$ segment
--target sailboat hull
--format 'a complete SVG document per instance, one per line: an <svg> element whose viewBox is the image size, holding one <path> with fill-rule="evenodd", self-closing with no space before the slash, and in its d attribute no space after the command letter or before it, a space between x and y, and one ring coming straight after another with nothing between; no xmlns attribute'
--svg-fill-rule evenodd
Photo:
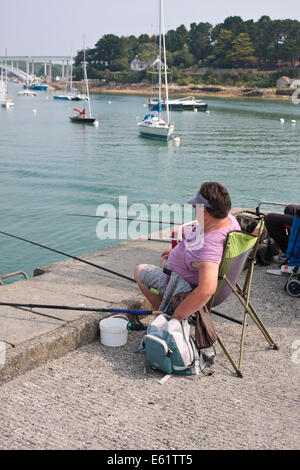
<svg viewBox="0 0 300 470"><path fill-rule="evenodd" d="M174 130L174 125L167 125L163 126L155 125L151 125L151 123L146 123L148 122L144 121L139 123L138 124L139 131L141 136L146 137L158 139L167 141L168 140L172 137Z"/></svg>
<svg viewBox="0 0 300 470"><path fill-rule="evenodd" d="M96 119L96 118L86 118L78 116L70 116L70 118L71 122L85 124L91 124L95 123Z"/></svg>
<svg viewBox="0 0 300 470"><path fill-rule="evenodd" d="M60 95L56 95L52 97L54 98L52 99L57 100L66 100L70 101L72 99L68 96Z"/></svg>

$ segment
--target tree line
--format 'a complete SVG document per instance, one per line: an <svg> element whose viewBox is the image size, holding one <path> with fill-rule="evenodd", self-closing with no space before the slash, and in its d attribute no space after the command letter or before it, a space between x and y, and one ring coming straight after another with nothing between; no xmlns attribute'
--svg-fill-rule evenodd
<svg viewBox="0 0 300 470"><path fill-rule="evenodd" d="M262 16L258 21L250 20L244 21L240 16L230 16L221 23L214 26L208 22L192 23L189 30L183 25L174 30L169 30L166 34L166 45L168 56L168 65L180 68L188 68L195 65L200 66L211 66L221 68L230 68L234 67L247 68L256 67L262 69L273 69L283 64L287 64L292 67L299 63L300 51L300 21L291 19L279 20L273 20L268 16ZM158 38L156 35L150 36L143 34L138 37L132 35L127 37L110 34L106 34L96 43L95 48L87 50L86 59L90 67L99 70L121 71L129 69L131 61L136 57L141 60L150 61L156 59ZM75 60L75 65L79 65L83 59L83 51L79 51Z"/></svg>
<svg viewBox="0 0 300 470"><path fill-rule="evenodd" d="M273 20L268 16L262 16L257 22L251 19L244 21L240 16L230 16L221 23L214 26L208 22L192 23L189 29L182 25L166 33L167 64L172 74L172 79L181 76L180 71L195 71L208 66L210 70L219 69L255 69L259 71L277 70L287 67L294 68L299 67L300 55L300 21L291 19ZM130 72L130 65L133 59L137 58L149 65L155 61L158 53L158 36L143 34L138 37L133 35L120 37L113 34L106 34L98 40L94 48L86 50L86 58L89 78L103 78L118 74L124 77L123 81L137 81L147 78L147 72L139 73L138 78ZM78 78L82 78L82 71L80 65L83 60L83 51L79 51L75 59L75 73Z"/></svg>

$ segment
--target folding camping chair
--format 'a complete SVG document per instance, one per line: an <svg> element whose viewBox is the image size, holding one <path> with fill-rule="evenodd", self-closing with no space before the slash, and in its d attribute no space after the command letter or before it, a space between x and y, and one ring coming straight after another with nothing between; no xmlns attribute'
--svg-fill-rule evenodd
<svg viewBox="0 0 300 470"><path fill-rule="evenodd" d="M234 369L238 377L243 377L241 370L247 317L248 313L252 319L260 330L269 344L271 348L277 350L278 348L269 334L250 301L251 284L257 251L264 223L262 220L258 225L259 236L257 236L243 232L237 231L230 232L227 237L219 270L219 280L215 294L213 295L207 305L209 312L220 316L224 316L213 309L225 301L228 296L233 292L240 302L244 309L244 314L242 324L242 331L240 345L239 364L237 365L218 334L217 335L217 340ZM243 269L248 258L249 264L243 287L241 287L237 281L239 276Z"/></svg>

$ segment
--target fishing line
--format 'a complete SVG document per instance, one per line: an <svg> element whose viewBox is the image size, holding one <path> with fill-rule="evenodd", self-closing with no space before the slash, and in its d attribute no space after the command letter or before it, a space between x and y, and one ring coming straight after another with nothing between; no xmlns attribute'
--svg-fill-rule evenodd
<svg viewBox="0 0 300 470"><path fill-rule="evenodd" d="M134 279L122 274L112 270L103 267L91 262L87 261L75 256L70 255L66 253L46 246L26 239L24 238L1 231L0 230L0 234L6 235L6 236L14 238L28 243L48 250L54 252L81 262L107 272L115 275L135 283Z"/></svg>
<svg viewBox="0 0 300 470"><path fill-rule="evenodd" d="M172 226L177 225L181 225L181 221L180 223L160 221L131 218L114 217L104 216L91 215L79 214L71 214L68 213L63 215L72 216L84 217L93 218L107 219L118 220L137 221L141 222L152 223L157 223L161 225L165 224L166 225Z"/></svg>

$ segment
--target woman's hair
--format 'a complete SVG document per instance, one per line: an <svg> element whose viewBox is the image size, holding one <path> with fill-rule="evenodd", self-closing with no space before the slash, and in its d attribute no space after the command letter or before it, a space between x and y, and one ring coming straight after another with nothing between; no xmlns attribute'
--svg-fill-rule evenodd
<svg viewBox="0 0 300 470"><path fill-rule="evenodd" d="M227 190L224 186L219 183L215 182L206 182L201 185L200 194L208 200L212 208L206 208L207 212L212 216L219 219L226 218L231 208L231 200L229 194Z"/></svg>

